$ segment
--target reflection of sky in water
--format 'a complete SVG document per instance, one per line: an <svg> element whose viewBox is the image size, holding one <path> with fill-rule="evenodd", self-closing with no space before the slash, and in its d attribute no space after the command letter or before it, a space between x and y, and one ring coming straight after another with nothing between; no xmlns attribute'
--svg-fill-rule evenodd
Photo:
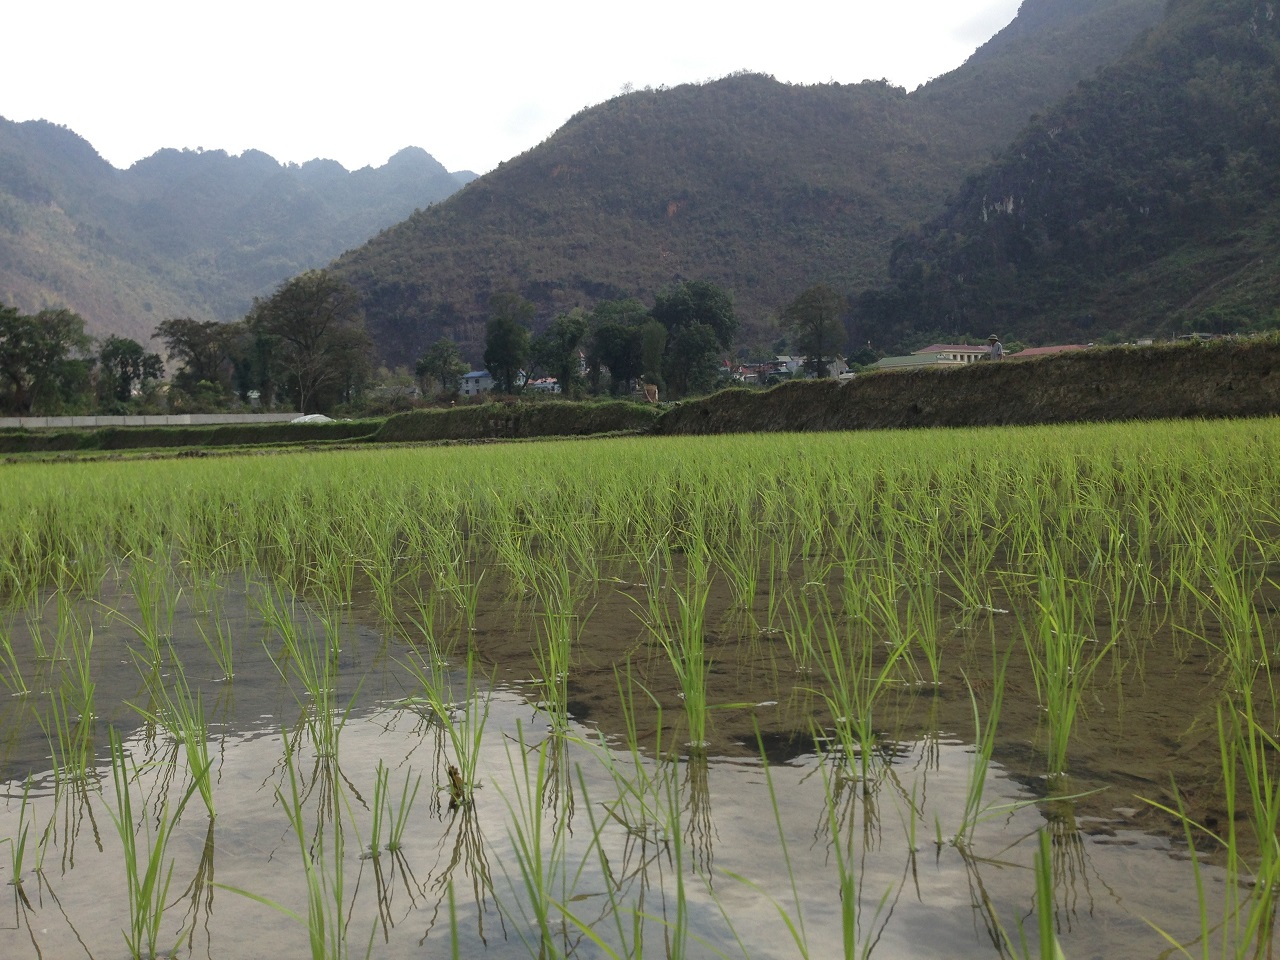
<svg viewBox="0 0 1280 960"><path fill-rule="evenodd" d="M542 737L547 723L514 691L495 693L479 765L481 783L473 809L449 811L447 794L437 791L449 759L440 727L397 701L414 692L397 679L396 648L361 628L344 636L339 699L357 698L336 765L323 763L303 740L295 761L306 785L335 776L343 787L346 892L352 955L421 957L427 940L433 955L448 948L448 883L455 885L462 956L529 956L534 934L510 831L529 788L518 784L524 739ZM859 909L856 939L879 957L996 957L995 919L1016 939L1018 922L1032 925L1034 833L1047 822L1027 790L992 767L985 799L992 813L978 825L967 854L945 840L958 830L972 757L963 742L949 739L895 744L869 792L853 782L836 789L835 828L851 842L851 867ZM167 947L185 927L192 956L292 956L306 954L306 930L267 906L208 883L246 890L305 913L301 852L275 795L286 786L281 728L295 726L303 706L285 688L260 642L239 645L234 684L204 684L213 735L216 819L211 827L197 796L173 838L174 871L163 935ZM842 955L840 895L823 771L812 754L770 767L741 759L679 764L671 792L654 800L679 807L682 862L702 880L689 880L690 956L714 955L697 937L732 953L735 935L752 958L798 956L777 906L801 922L811 957ZM33 791L28 864L41 830L51 830L42 877L29 874L22 886L30 906L18 903L0 928L0 957L120 956L119 931L127 919L119 843L110 819L111 775L106 770L82 787L58 790L44 777ZM1164 946L1145 919L1191 939L1195 896L1190 866L1168 856L1168 843L1133 831L1093 838L1094 824L1053 823L1058 925L1067 956L1155 955ZM553 894L609 943L619 939L591 834L597 825L623 904L675 920L674 846L629 809L612 806L618 793L586 728L574 724L558 762L559 780L542 794L546 850L555 822L568 822L567 854ZM102 727L113 721L131 732L127 746L144 769L135 809L157 814L169 779L181 787L184 759L162 735L151 740L122 702L140 697L140 682L117 625L104 626L94 646ZM408 776L424 778L399 855L361 858L378 760L387 766L394 797ZM47 769L48 746L33 723L16 730L13 701L0 707L7 732L0 761L9 777ZM14 836L21 806L22 783L11 781L0 814L0 836ZM189 679L208 678L210 662L197 645L182 652ZM563 943L596 957L598 950L568 926ZM646 944L659 945L667 932L659 918L646 923ZM311 802L305 815L310 829L320 822L321 806ZM246 632L247 611L228 611ZM625 771L632 759L614 752L612 759Z"/></svg>

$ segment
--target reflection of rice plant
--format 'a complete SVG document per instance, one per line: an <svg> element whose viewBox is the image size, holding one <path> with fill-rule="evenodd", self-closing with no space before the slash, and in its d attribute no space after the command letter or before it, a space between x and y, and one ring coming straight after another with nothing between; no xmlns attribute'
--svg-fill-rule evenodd
<svg viewBox="0 0 1280 960"><path fill-rule="evenodd" d="M110 736L112 770L115 793L115 807L109 811L122 844L124 876L129 908L129 926L123 935L133 958L156 958L159 954L160 926L166 907L174 860L165 858L173 829L196 788L194 781L173 809L165 799L154 826L149 813L135 819L131 790L138 777L139 769L125 753L119 737L113 729ZM183 937L181 932L169 952L176 948ZM139 838L145 838L145 846L139 846Z"/></svg>
<svg viewBox="0 0 1280 960"><path fill-rule="evenodd" d="M295 751L286 732L284 737L286 770L289 784L289 794L277 787L276 798L288 818L291 831L298 842L307 892L307 913L305 917L265 896L238 888L216 884L220 887L263 904L305 925L307 929L312 960L343 960L348 956L347 933L350 917L346 906L343 862L345 843L341 816L332 816L332 858L326 856L328 836L322 825L309 839L304 817L305 798L294 762ZM322 787L328 795L321 804L336 806L340 790L335 779Z"/></svg>

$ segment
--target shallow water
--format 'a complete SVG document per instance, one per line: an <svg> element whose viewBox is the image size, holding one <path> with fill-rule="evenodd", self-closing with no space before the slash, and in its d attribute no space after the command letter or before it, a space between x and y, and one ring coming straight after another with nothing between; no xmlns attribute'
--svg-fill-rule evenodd
<svg viewBox="0 0 1280 960"><path fill-rule="evenodd" d="M1170 946L1151 925L1188 944L1200 933L1194 874L1181 835L1139 799L1161 762L1147 753L1140 768L1124 762L1134 734L1149 745L1196 720L1181 713L1190 683L1207 682L1195 660L1152 656L1114 685L1099 684L1067 780L1045 780L1029 678L1011 668L996 760L986 775L982 817L965 843L955 842L973 761L971 708L958 657L939 687L895 689L865 778L841 777L810 734L812 680L782 653L773 634L721 628L710 635L712 702L736 704L714 712L706 750L681 749L677 692L625 596L599 599L576 644L566 722L543 710L530 638L538 626L499 593L486 597L469 638L483 661L471 704L489 704L473 803L451 806L446 768L455 759L442 723L412 698L419 688L403 664L412 651L357 601L341 629L335 705L345 715L336 755L324 755L307 731L308 696L282 677L267 649L276 647L242 584L222 590L216 605L236 640L234 680L222 679L195 626L210 621L186 595L173 622L173 654L209 716L215 819L195 795L180 817L165 857L173 863L159 943L185 957L308 956L306 917L305 857L287 819L290 751L296 768L309 854L327 885L328 923L340 916L350 956L442 955L456 936L461 956L540 956L540 936L516 848L536 821L549 895L578 925L557 908L547 935L554 952L604 957L593 936L624 954L642 936L645 957L675 952L684 935L686 956L825 957L842 955L847 928L856 950L887 957L985 957L1013 955L1021 923L1035 943L1033 858L1039 829L1051 832L1056 928L1067 957L1164 956ZM110 818L116 799L107 758L106 727L116 726L140 772L131 793L143 838L176 804L189 776L184 752L171 735L126 704L148 709L136 635L118 612L136 612L122 588L76 610L94 637L94 757L81 778L54 777L48 739L37 722L62 666L39 664L46 686L0 704L1 837L18 837L20 821L30 825L25 873L0 926L0 957L126 957L121 935L128 918L120 840ZM400 850L369 856L370 808L379 760L386 766L394 799L407 778L423 777ZM1007 625L995 614L955 627L948 643L982 649ZM638 755L630 752L616 666L631 663ZM1223 901L1223 873L1204 866L1210 924ZM317 631L316 611L300 603L293 614L301 631ZM31 638L21 620L11 625L19 654L31 656ZM1203 763L1181 740L1173 766ZM168 655L158 669L170 684L179 669ZM465 683L455 656L448 675L456 691ZM1045 799L1095 789L1080 799ZM973 677L980 658L963 658Z"/></svg>

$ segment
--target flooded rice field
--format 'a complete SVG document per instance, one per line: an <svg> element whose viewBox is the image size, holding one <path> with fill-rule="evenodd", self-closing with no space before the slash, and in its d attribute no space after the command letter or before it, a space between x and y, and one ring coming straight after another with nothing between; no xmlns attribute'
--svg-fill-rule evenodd
<svg viewBox="0 0 1280 960"><path fill-rule="evenodd" d="M0 468L0 850L6 880L0 957L1035 957L1270 956L1274 953L1280 783L1276 698L1279 427L1269 421L1040 430L587 442Z"/></svg>

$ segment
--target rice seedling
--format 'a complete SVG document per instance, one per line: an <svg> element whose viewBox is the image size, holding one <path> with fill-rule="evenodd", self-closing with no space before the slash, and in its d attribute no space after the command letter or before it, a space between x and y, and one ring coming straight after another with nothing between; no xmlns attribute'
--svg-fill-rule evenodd
<svg viewBox="0 0 1280 960"><path fill-rule="evenodd" d="M692 754L704 751L707 745L707 723L708 719L707 680L709 664L706 652L706 611L710 588L708 556L702 543L697 540L695 547L685 555L683 577L671 571L671 555L667 552L665 566L668 572L662 587L652 582L649 591L649 629L665 653L675 673L681 692L687 726L688 746ZM676 609L673 615L665 604L664 590L674 596Z"/></svg>
<svg viewBox="0 0 1280 960"><path fill-rule="evenodd" d="M63 673L61 686L66 699L80 717L92 717L96 682L94 678L91 659L94 637L92 629L87 634L76 637L72 642L67 661L67 668Z"/></svg>
<svg viewBox="0 0 1280 960"><path fill-rule="evenodd" d="M1024 641L1032 667L1038 696L1045 711L1049 743L1047 753L1048 773L1057 777L1066 772L1066 761L1073 725L1082 705L1085 692L1094 673L1114 644L1114 640L1100 641L1084 635L1092 605L1081 600L1077 592L1078 583L1067 576L1061 556L1053 551L1046 558L1038 578L1039 590L1035 605L1035 632L1024 629Z"/></svg>
<svg viewBox="0 0 1280 960"><path fill-rule="evenodd" d="M961 822L955 833L956 843L971 845L974 830L989 812L982 802L995 744L995 736L1003 703L1005 679L1009 657L1007 653L993 670L990 699L986 707L985 716L967 676L965 678L972 710L974 726L973 753L974 757L969 776Z"/></svg>
<svg viewBox="0 0 1280 960"><path fill-rule="evenodd" d="M157 822L153 825L149 816L135 817L131 785L138 781L139 769L126 755L118 735L113 728L110 737L111 764L116 803L109 811L122 845L124 878L129 910L129 926L123 933L130 955L138 960L152 960L161 955L160 930L166 908L174 861L167 856L175 825L196 789L194 781L171 809L167 798L162 804ZM182 931L167 950L172 953L186 934Z"/></svg>
<svg viewBox="0 0 1280 960"><path fill-rule="evenodd" d="M206 648L212 657L221 674L220 679L228 681L234 679L234 644L230 624L225 618L215 614L211 619L211 626L203 619L196 619L196 627Z"/></svg>
<svg viewBox="0 0 1280 960"><path fill-rule="evenodd" d="M24 696L30 692L23 670L12 641L12 629L10 624L0 619L0 681L12 696Z"/></svg>
<svg viewBox="0 0 1280 960"><path fill-rule="evenodd" d="M37 720L50 746L52 760L59 775L58 782L82 782L89 777L94 765L95 753L95 721L92 714L77 714L67 702L66 695L61 689L49 692L49 708L47 712L36 712Z"/></svg>
<svg viewBox="0 0 1280 960"><path fill-rule="evenodd" d="M512 749L508 748L508 765L515 788L512 796L502 795L510 814L508 828L525 896L513 912L513 920L523 922L516 932L533 956L569 956L574 949L569 926L555 905L572 902L583 866L572 867L568 861L568 832L566 820L556 819L548 826L541 803L550 772L550 757L563 741L555 736L527 745L522 728L518 727L514 749L519 761L512 757ZM530 759L536 754L536 764Z"/></svg>
<svg viewBox="0 0 1280 960"><path fill-rule="evenodd" d="M372 822L370 838L370 852L375 858L385 843L385 849L392 852L400 850L403 844L403 835L408 823L408 819L421 784L421 776L412 779L412 770L406 772L398 802L389 794L390 772L380 759L375 774L375 783L371 803Z"/></svg>
<svg viewBox="0 0 1280 960"><path fill-rule="evenodd" d="M491 705L491 690L488 684L483 693L478 690L475 656L468 651L460 692L455 691L456 678L440 665L427 659L415 648L410 648L406 659L399 661L415 683L413 693L396 706L423 709L432 721L442 726L452 747L454 762L446 762L444 782L440 788L449 794L451 806L466 806L472 802L474 791L479 785L476 774L480 748Z"/></svg>
<svg viewBox="0 0 1280 960"><path fill-rule="evenodd" d="M0 842L8 843L10 848L11 878L10 883L17 889L21 888L26 870L27 847L29 830L28 814L31 808L30 801L30 794L32 782L31 777L27 777L24 782L20 804L18 822L13 836L2 838Z"/></svg>
<svg viewBox="0 0 1280 960"><path fill-rule="evenodd" d="M815 670L825 683L816 691L826 704L834 731L831 738L835 759L845 770L860 768L865 788L869 789L876 741L874 714L876 704L886 690L902 682L899 671L909 654L908 641L900 632L895 639L876 640L846 621L843 630L826 595L820 592L813 599L806 595L804 602L812 604L813 616L805 618L815 633L804 641L814 652Z"/></svg>
<svg viewBox="0 0 1280 960"><path fill-rule="evenodd" d="M215 817L211 770L213 765L209 750L208 725L201 692L191 690L181 663L175 654L171 657L176 666L166 681L152 674L147 682L155 709L149 710L135 704L130 704L137 713L149 722L166 730L173 741L181 746L186 758L188 772L204 803L210 819Z"/></svg>

